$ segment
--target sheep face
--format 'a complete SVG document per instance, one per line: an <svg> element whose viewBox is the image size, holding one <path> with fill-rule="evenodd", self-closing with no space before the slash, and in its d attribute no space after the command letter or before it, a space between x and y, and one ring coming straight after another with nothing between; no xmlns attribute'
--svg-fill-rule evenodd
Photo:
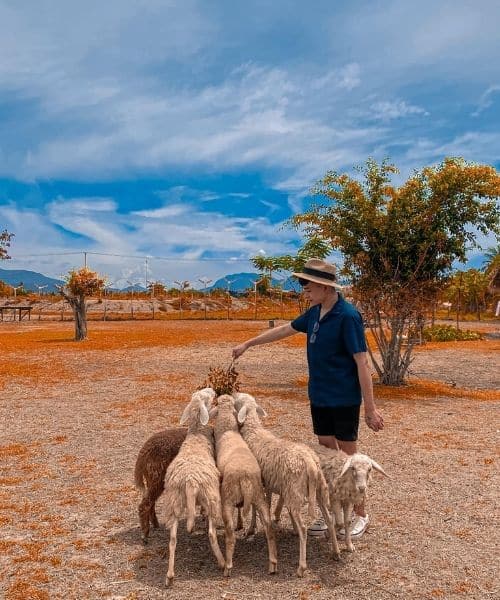
<svg viewBox="0 0 500 600"><path fill-rule="evenodd" d="M387 475L380 465L367 456L362 454L355 454L348 457L341 471L340 477L349 472L355 485L357 492L361 493L365 492L371 479L372 469L375 469L386 476Z"/></svg>

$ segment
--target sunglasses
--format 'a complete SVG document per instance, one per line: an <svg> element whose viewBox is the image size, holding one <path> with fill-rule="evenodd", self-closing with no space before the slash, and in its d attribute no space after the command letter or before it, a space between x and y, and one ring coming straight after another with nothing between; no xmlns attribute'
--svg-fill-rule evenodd
<svg viewBox="0 0 500 600"><path fill-rule="evenodd" d="M309 342L312 344L314 344L316 340L320 325L318 320L316 322L313 327L313 332L311 335Z"/></svg>

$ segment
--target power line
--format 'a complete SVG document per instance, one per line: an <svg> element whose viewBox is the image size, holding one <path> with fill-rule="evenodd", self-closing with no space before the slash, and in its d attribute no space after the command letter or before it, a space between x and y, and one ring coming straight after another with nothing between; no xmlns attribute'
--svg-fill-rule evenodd
<svg viewBox="0 0 500 600"><path fill-rule="evenodd" d="M45 257L54 256L85 255L103 256L124 258L146 260L160 260L180 262L249 262L251 259L231 257L221 258L192 258L170 257L147 255L127 255L111 253L90 252L82 251L76 252L65 252L57 253L35 254L31 254L17 255L12 257L12 260L23 258Z"/></svg>

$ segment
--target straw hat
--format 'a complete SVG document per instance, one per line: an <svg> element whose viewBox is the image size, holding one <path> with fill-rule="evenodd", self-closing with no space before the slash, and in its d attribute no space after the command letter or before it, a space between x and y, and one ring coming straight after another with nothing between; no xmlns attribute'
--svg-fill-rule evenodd
<svg viewBox="0 0 500 600"><path fill-rule="evenodd" d="M301 272L292 274L300 280L305 280L333 287L337 289L342 289L342 286L336 283L336 266L321 259L311 258L305 264Z"/></svg>

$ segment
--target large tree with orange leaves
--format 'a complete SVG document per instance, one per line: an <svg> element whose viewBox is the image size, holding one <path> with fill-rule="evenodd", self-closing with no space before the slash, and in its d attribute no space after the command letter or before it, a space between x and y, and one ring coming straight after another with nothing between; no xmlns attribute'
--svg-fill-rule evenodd
<svg viewBox="0 0 500 600"><path fill-rule="evenodd" d="M322 199L304 213L291 218L291 225L305 229L306 237L319 236L343 253L344 259L343 274L349 277L353 284L354 293L361 302L381 355L380 360L373 357L376 370L382 383L397 385L402 384L410 366L413 346L408 331L420 325L426 308L450 272L454 260L465 261L467 250L477 245L475 232L500 234L499 218L500 176L494 167L469 163L459 158L447 158L439 166L422 168L399 187L391 184L391 178L398 169L386 162L379 164L370 159L361 170L360 180L330 171L318 182L312 192Z"/></svg>
<svg viewBox="0 0 500 600"><path fill-rule="evenodd" d="M75 341L81 341L87 338L86 298L102 291L106 280L97 273L85 267L78 270L73 270L69 272L64 286L60 288L60 292L70 305L73 311L75 323Z"/></svg>

